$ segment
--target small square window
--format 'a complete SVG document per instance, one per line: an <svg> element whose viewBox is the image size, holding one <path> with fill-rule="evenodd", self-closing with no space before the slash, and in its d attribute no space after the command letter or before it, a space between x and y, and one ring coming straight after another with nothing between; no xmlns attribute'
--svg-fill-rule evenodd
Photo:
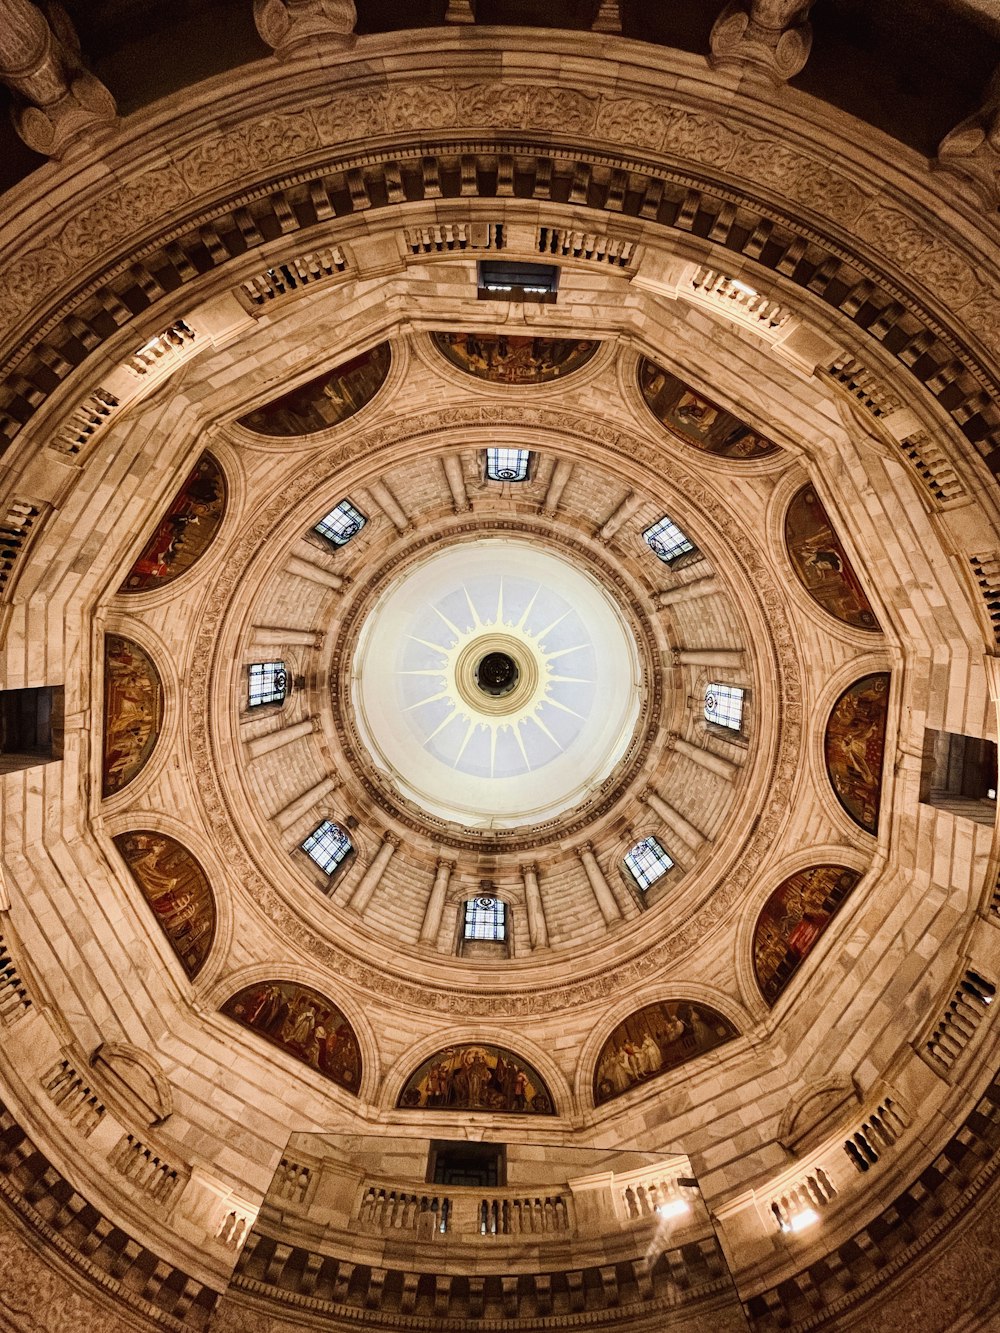
<svg viewBox="0 0 1000 1333"><path fill-rule="evenodd" d="M520 482L528 479L530 456L531 451L504 447L494 448L487 448L487 459L486 478L493 481Z"/></svg>
<svg viewBox="0 0 1000 1333"><path fill-rule="evenodd" d="M302 849L325 873L330 874L342 863L353 850L352 844L346 833L336 824L330 821L324 821L301 844Z"/></svg>
<svg viewBox="0 0 1000 1333"><path fill-rule="evenodd" d="M707 721L737 732L741 731L744 694L743 688L715 683L711 683L706 686L705 695L704 714Z"/></svg>
<svg viewBox="0 0 1000 1333"><path fill-rule="evenodd" d="M287 691L287 672L283 661L254 663L249 666L248 689L248 706L252 708L264 705L284 703Z"/></svg>
<svg viewBox="0 0 1000 1333"><path fill-rule="evenodd" d="M673 861L654 837L647 837L633 846L624 858L625 864L641 890L645 891L649 886L669 871L674 865Z"/></svg>
<svg viewBox="0 0 1000 1333"><path fill-rule="evenodd" d="M677 525L668 517L664 516L643 532L643 538L660 560L669 564L676 560L681 556L695 550L695 546Z"/></svg>
<svg viewBox="0 0 1000 1333"><path fill-rule="evenodd" d="M506 936L506 906L501 900L491 897L480 897L466 902L465 909L464 938L470 940L505 941Z"/></svg>
<svg viewBox="0 0 1000 1333"><path fill-rule="evenodd" d="M344 545L360 531L367 521L366 517L362 514L346 498L316 524L314 530L335 546L339 547Z"/></svg>

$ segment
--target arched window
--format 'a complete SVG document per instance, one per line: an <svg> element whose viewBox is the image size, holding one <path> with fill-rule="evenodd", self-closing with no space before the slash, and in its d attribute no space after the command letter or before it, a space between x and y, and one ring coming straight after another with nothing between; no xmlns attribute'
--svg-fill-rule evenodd
<svg viewBox="0 0 1000 1333"><path fill-rule="evenodd" d="M644 891L673 867L674 863L655 837L650 836L636 843L625 855L624 862L640 890Z"/></svg>
<svg viewBox="0 0 1000 1333"><path fill-rule="evenodd" d="M465 902L463 939L502 942L506 940L507 926L505 902L493 897L478 897Z"/></svg>
<svg viewBox="0 0 1000 1333"><path fill-rule="evenodd" d="M353 851L353 846L348 836L340 826L326 819L302 842L301 847L318 866L327 874L332 874Z"/></svg>
<svg viewBox="0 0 1000 1333"><path fill-rule="evenodd" d="M668 516L663 516L643 532L643 538L660 560L670 565L682 556L694 551L695 546L679 527Z"/></svg>
<svg viewBox="0 0 1000 1333"><path fill-rule="evenodd" d="M487 451L486 479L495 481L520 482L528 479L531 453L527 450L501 447L489 447Z"/></svg>
<svg viewBox="0 0 1000 1333"><path fill-rule="evenodd" d="M346 497L340 503L315 525L314 531L336 547L343 546L360 531L367 521L365 517Z"/></svg>
<svg viewBox="0 0 1000 1333"><path fill-rule="evenodd" d="M742 727L744 692L743 688L716 683L708 683L705 690L704 716L707 721L737 732L741 731Z"/></svg>
<svg viewBox="0 0 1000 1333"><path fill-rule="evenodd" d="M267 705L283 703L286 697L288 678L284 661L251 663L248 670L248 706L252 708Z"/></svg>

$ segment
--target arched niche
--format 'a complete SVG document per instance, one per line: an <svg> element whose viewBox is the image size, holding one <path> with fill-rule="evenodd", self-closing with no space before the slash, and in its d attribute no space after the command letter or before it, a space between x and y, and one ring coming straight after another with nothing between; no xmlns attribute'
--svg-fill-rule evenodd
<svg viewBox="0 0 1000 1333"><path fill-rule="evenodd" d="M600 346L600 341L486 333L436 332L431 335L434 346L450 364L467 374L490 383L521 387L548 383L557 379L562 380L589 362Z"/></svg>
<svg viewBox="0 0 1000 1333"><path fill-rule="evenodd" d="M226 478L218 461L206 451L201 456L157 524L156 528L135 560L119 591L126 594L144 592L171 582L186 572L203 556L214 538L225 514L228 496Z"/></svg>
<svg viewBox="0 0 1000 1333"><path fill-rule="evenodd" d="M796 575L809 596L826 612L843 623L855 628L880 632L880 626L866 594L814 488L808 483L794 495L786 511L784 525L784 541L789 560Z"/></svg>
<svg viewBox="0 0 1000 1333"><path fill-rule="evenodd" d="M734 414L701 395L677 376L661 367L648 358L642 357L638 367L639 388L644 402L659 423L673 435L703 452L735 460L756 459L776 453L780 448L775 442L760 434Z"/></svg>
<svg viewBox="0 0 1000 1333"><path fill-rule="evenodd" d="M598 1106L669 1072L738 1036L736 1026L717 1010L706 1004L687 1000L660 1000L641 1008L619 1022L603 1043L595 1065L593 1081L594 1104Z"/></svg>
<svg viewBox="0 0 1000 1333"><path fill-rule="evenodd" d="M483 1042L467 1042L447 1047L424 1059L406 1080L397 1102L398 1109L410 1110L481 1111L496 1114L553 1115L557 1113L548 1086L535 1068L521 1057L506 1048Z"/></svg>
<svg viewBox="0 0 1000 1333"><path fill-rule="evenodd" d="M238 424L257 434L282 438L310 435L333 427L353 416L371 401L384 383L389 372L392 356L388 342L383 342L238 418Z"/></svg>
<svg viewBox="0 0 1000 1333"><path fill-rule="evenodd" d="M799 870L785 878L771 893L760 912L755 925L752 945L754 974L763 999L772 1006L791 982L793 975L808 956L843 902L860 880L863 872L842 865L826 864Z"/></svg>
<svg viewBox="0 0 1000 1333"><path fill-rule="evenodd" d="M829 780L840 804L855 822L868 833L877 834L888 709L890 677L889 672L875 672L853 681L839 696L830 713L824 733L824 759Z"/></svg>
<svg viewBox="0 0 1000 1333"><path fill-rule="evenodd" d="M353 1027L341 1010L332 1000L310 987L295 981L281 980L263 980L244 987L223 1003L221 1012L345 1089L357 1095L362 1080L362 1059L360 1045Z"/></svg>
<svg viewBox="0 0 1000 1333"><path fill-rule="evenodd" d="M175 839L162 832L142 829L119 833L112 839L190 980L197 976L207 959L215 935L217 914L214 894L205 871L190 851Z"/></svg>
<svg viewBox="0 0 1000 1333"><path fill-rule="evenodd" d="M118 633L107 633L104 639L104 658L102 770L102 796L106 798L120 792L142 770L151 755L163 724L164 694L160 673L148 652L132 639Z"/></svg>

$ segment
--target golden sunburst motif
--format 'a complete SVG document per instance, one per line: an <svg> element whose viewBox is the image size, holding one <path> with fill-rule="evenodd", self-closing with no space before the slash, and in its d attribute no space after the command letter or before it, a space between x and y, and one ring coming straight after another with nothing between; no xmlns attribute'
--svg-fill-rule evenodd
<svg viewBox="0 0 1000 1333"><path fill-rule="evenodd" d="M559 668L562 661L577 662L586 671L593 648L580 625L581 642L565 645L560 629L575 613L567 606L548 624L534 629L532 617L542 590L536 586L518 620L505 616L503 576L498 576L495 611L483 614L465 583L462 588L471 624L457 625L437 605L432 608L447 632L445 642L410 636L438 660L434 666L401 669L399 675L425 678L435 688L423 698L406 706L405 712L439 703L445 714L423 742L427 749L459 770L476 732L488 739L488 776L496 777L498 740L514 740L526 773L565 752L593 707L594 674L572 674ZM478 668L491 654L502 654L514 664L517 676L508 693L494 695L480 683ZM572 719L569 735L555 723L554 712ZM459 739L452 758L444 741L445 732ZM480 600L489 590L479 586Z"/></svg>
<svg viewBox="0 0 1000 1333"><path fill-rule="evenodd" d="M618 607L588 574L554 552L537 550L524 540L498 539L441 550L398 579L383 595L362 632L355 657L353 689L360 729L376 762L404 792L429 809L467 823L507 825L536 819L581 800L624 753L638 714L638 654Z"/></svg>

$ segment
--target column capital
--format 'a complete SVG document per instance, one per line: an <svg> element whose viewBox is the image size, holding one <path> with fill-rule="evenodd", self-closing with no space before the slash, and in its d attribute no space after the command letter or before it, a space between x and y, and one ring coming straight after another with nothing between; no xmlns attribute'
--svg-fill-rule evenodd
<svg viewBox="0 0 1000 1333"><path fill-rule="evenodd" d="M457 863L455 859L444 857L439 857L436 861L436 870L439 871L446 868L450 874L456 867Z"/></svg>
<svg viewBox="0 0 1000 1333"><path fill-rule="evenodd" d="M526 863L519 866L520 873L524 876L530 874L537 877L538 873L538 865L535 861L530 863Z"/></svg>
<svg viewBox="0 0 1000 1333"><path fill-rule="evenodd" d="M806 63L811 49L812 30L807 18L813 0L729 0L716 20L710 35L711 63L713 67L737 66L751 69L777 85L799 73Z"/></svg>
<svg viewBox="0 0 1000 1333"><path fill-rule="evenodd" d="M280 59L305 42L317 40L342 48L352 47L356 41L354 30L357 18L354 0L253 0L254 20L260 35Z"/></svg>

